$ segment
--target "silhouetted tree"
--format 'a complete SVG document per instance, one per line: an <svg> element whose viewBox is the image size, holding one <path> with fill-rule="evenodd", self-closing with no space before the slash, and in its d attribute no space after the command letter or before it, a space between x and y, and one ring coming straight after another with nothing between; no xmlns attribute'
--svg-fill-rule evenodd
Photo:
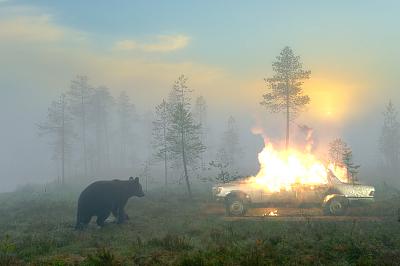
<svg viewBox="0 0 400 266"><path fill-rule="evenodd" d="M133 139L134 139L133 134L133 126L132 126L136 116L135 111L135 106L131 102L129 97L124 90L119 96L117 100L119 127L120 160L121 167L126 167L129 159L132 159L132 155Z"/></svg>
<svg viewBox="0 0 400 266"><path fill-rule="evenodd" d="M201 142L200 135L200 125L195 123L190 108L191 106L190 101L190 94L191 90L186 85L187 78L182 74L175 82L170 97L170 106L169 110L170 114L170 122L168 126L167 141L170 152L173 159L181 161L183 167L185 180L188 192L189 198L192 198L192 194L191 189L188 170L188 165L194 165L199 158L201 153L206 149Z"/></svg>
<svg viewBox="0 0 400 266"><path fill-rule="evenodd" d="M156 152L155 155L156 159L162 160L164 163L164 167L165 187L168 183L168 154L167 135L169 120L168 104L164 99L160 104L155 107L156 111L155 113L156 117L154 122L153 120L153 146Z"/></svg>
<svg viewBox="0 0 400 266"><path fill-rule="evenodd" d="M67 111L67 104L65 94L61 94L59 101L53 101L51 105L48 110L47 119L44 123L38 125L39 133L40 136L45 135L52 135L54 139L51 144L54 148L54 152L53 159L60 160L61 166L61 180L62 184L65 184L65 169L66 159L71 150L71 145L72 139L74 135L72 127L72 120Z"/></svg>
<svg viewBox="0 0 400 266"><path fill-rule="evenodd" d="M217 161L221 162L223 166L226 165L232 171L237 169L237 164L238 160L243 154L242 148L240 147L239 140L238 131L237 127L236 122L233 116L230 116L227 123L227 127L223 135L221 145L217 153Z"/></svg>
<svg viewBox="0 0 400 266"><path fill-rule="evenodd" d="M104 86L100 86L94 90L92 100L91 109L89 113L89 117L92 121L94 125L95 134L95 153L92 157L96 158L96 169L101 172L104 168L108 168L110 164L109 143L109 117L111 112L111 108L114 103L114 99L110 93L108 88Z"/></svg>
<svg viewBox="0 0 400 266"><path fill-rule="evenodd" d="M140 176L144 179L145 187L144 189L146 193L148 190L148 184L151 178L151 158L147 158L141 165L141 169Z"/></svg>
<svg viewBox="0 0 400 266"><path fill-rule="evenodd" d="M72 115L76 117L80 122L81 134L82 146L84 169L84 174L87 178L88 170L87 143L87 116L89 105L93 95L93 89L88 83L88 78L85 76L77 76L71 83L70 89L67 93L70 102L71 110Z"/></svg>
<svg viewBox="0 0 400 266"><path fill-rule="evenodd" d="M306 95L303 95L303 91L301 87L305 79L309 79L311 72L304 70L299 56L296 56L290 47L285 47L277 57L277 61L273 62L272 67L275 74L270 78L265 79L268 87L268 92L263 95L263 101L260 103L272 112L284 112L286 115L286 150L289 146L289 141L290 121L310 102L310 98Z"/></svg>
<svg viewBox="0 0 400 266"><path fill-rule="evenodd" d="M400 157L400 124L397 117L397 112L392 102L390 100L383 114L384 116L384 121L381 134L380 141L380 149L383 155L386 166L390 169L391 173L389 174L394 174L397 169L399 169Z"/></svg>
<svg viewBox="0 0 400 266"><path fill-rule="evenodd" d="M344 156L349 150L349 148L347 144L340 138L336 138L331 142L329 144L329 157L330 161L338 165L342 166L344 163Z"/></svg>
<svg viewBox="0 0 400 266"><path fill-rule="evenodd" d="M200 136L201 142L202 142L204 146L206 142L207 126L207 104L204 97L200 96L196 98L194 109L194 114L196 122L200 125ZM204 158L203 157L203 152L200 159L201 161L201 169L204 170L205 168Z"/></svg>
<svg viewBox="0 0 400 266"><path fill-rule="evenodd" d="M358 169L360 166L361 165L355 165L353 161L353 157L351 149L348 149L343 155L343 162L346 167L349 181L353 184L357 181L357 177Z"/></svg>

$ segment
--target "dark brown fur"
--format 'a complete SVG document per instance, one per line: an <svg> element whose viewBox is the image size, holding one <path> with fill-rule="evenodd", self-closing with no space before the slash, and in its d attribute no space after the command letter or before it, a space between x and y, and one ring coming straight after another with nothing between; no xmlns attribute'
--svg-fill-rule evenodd
<svg viewBox="0 0 400 266"><path fill-rule="evenodd" d="M97 181L91 184L81 192L78 202L76 229L81 229L88 224L93 216L97 217L96 223L100 226L104 226L104 221L108 218L111 212L117 219L118 223L124 222L128 217L124 210L124 208L129 198L133 196L143 197L144 195L138 176L134 180L132 177L128 180Z"/></svg>

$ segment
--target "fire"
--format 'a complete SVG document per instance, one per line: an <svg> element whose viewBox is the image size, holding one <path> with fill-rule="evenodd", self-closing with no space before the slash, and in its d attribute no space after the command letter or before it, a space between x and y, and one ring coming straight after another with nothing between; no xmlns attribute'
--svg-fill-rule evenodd
<svg viewBox="0 0 400 266"><path fill-rule="evenodd" d="M276 209L272 210L268 213L264 214L264 216L278 216L278 211L279 210Z"/></svg>
<svg viewBox="0 0 400 266"><path fill-rule="evenodd" d="M341 182L345 182L345 183L349 181L348 176L347 168L345 166L336 164L334 163L329 163L328 169L332 171L335 175Z"/></svg>
<svg viewBox="0 0 400 266"><path fill-rule="evenodd" d="M270 142L266 141L264 149L259 153L258 158L260 165L260 169L257 175L253 177L250 177L250 181L256 186L272 192L278 192L283 190L290 191L295 184L314 186L328 183L328 169L332 171L341 181L347 180L347 173L344 168L330 163L327 167L323 162L319 160L311 153L310 149L306 149L305 153L294 149L280 151L276 150Z"/></svg>

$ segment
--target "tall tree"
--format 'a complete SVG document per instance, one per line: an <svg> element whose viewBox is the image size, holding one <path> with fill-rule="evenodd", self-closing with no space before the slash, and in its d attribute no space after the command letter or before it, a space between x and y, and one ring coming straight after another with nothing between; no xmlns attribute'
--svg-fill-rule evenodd
<svg viewBox="0 0 400 266"><path fill-rule="evenodd" d="M133 150L132 149L134 136L133 135L133 128L132 126L136 116L135 107L131 102L129 97L125 91L122 91L117 100L119 123L119 131L120 153L120 163L121 167L126 167L132 158L132 154Z"/></svg>
<svg viewBox="0 0 400 266"><path fill-rule="evenodd" d="M180 161L183 167L184 175L189 197L192 198L192 194L189 177L188 168L191 165L195 165L196 161L200 158L200 154L205 150L205 146L201 143L200 136L200 128L199 124L196 124L191 113L190 95L189 94L191 91L186 84L187 78L183 75L181 75L174 84L170 97L170 106L169 110L170 114L170 122L168 127L167 138L168 148L173 159Z"/></svg>
<svg viewBox="0 0 400 266"><path fill-rule="evenodd" d="M70 99L71 112L80 122L81 134L82 146L84 173L85 177L87 177L88 171L87 142L87 114L90 102L91 102L93 94L93 88L89 85L87 76L77 76L71 83L70 89L67 93Z"/></svg>
<svg viewBox="0 0 400 266"><path fill-rule="evenodd" d="M290 123L303 108L310 102L310 98L306 95L303 95L302 87L304 80L309 79L311 72L307 70L304 70L299 56L296 56L290 47L285 47L277 57L277 61L273 62L272 67L275 74L270 78L264 79L268 87L268 92L263 95L263 101L260 103L263 105L269 110L274 113L283 112L286 114L286 150L289 147Z"/></svg>
<svg viewBox="0 0 400 266"><path fill-rule="evenodd" d="M96 169L101 172L110 165L109 146L109 118L111 110L110 110L114 102L114 100L107 87L101 86L94 89L93 96L89 118L93 121L94 125L95 133L95 153L93 157L97 158L96 159Z"/></svg>
<svg viewBox="0 0 400 266"><path fill-rule="evenodd" d="M156 106L156 117L154 122L153 120L153 146L156 150L155 157L160 160L164 161L164 169L165 187L168 183L168 154L167 135L169 120L168 103L164 99L160 104Z"/></svg>
<svg viewBox="0 0 400 266"><path fill-rule="evenodd" d="M232 170L237 170L237 164L238 160L242 154L242 149L239 143L239 137L236 122L233 116L230 116L227 123L227 127L223 135L221 145L217 153L217 160L223 164L228 166Z"/></svg>
<svg viewBox="0 0 400 266"><path fill-rule="evenodd" d="M200 136L201 142L205 145L206 141L207 129L207 104L205 98L202 96L196 97L194 109L194 114L196 122L200 125ZM200 158L201 162L201 169L205 169L205 165L203 153L202 153Z"/></svg>
<svg viewBox="0 0 400 266"><path fill-rule="evenodd" d="M381 134L380 141L380 149L383 155L386 165L390 170L392 175L399 168L400 158L400 124L398 120L397 114L398 114L392 102L390 100L383 114L384 116L384 121Z"/></svg>
<svg viewBox="0 0 400 266"><path fill-rule="evenodd" d="M67 104L65 94L61 94L59 101L53 101L51 105L48 110L47 119L44 123L38 125L39 135L52 135L54 139L51 144L54 148L53 159L60 160L61 168L61 180L62 184L65 184L65 168L67 155L69 154L71 147L71 142L73 137L72 120L67 111Z"/></svg>

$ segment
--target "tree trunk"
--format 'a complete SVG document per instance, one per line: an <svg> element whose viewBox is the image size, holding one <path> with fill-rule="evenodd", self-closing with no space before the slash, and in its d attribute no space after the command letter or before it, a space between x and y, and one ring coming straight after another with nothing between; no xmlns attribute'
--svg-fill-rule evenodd
<svg viewBox="0 0 400 266"><path fill-rule="evenodd" d="M286 150L290 149L289 148L289 143L290 125L289 123L290 119L290 115L289 110L290 112L289 103L290 105L289 97L290 99L289 90L289 85L287 81L286 86Z"/></svg>
<svg viewBox="0 0 400 266"><path fill-rule="evenodd" d="M82 107L82 132L83 146L84 172L85 178L87 178L87 167L88 169L87 162L87 157L86 138L86 116L84 103L84 99L83 92L82 93L81 101Z"/></svg>
<svg viewBox="0 0 400 266"><path fill-rule="evenodd" d="M164 167L165 183L165 184L166 189L168 184L167 179L168 181L167 176L167 148L166 131L166 125L164 125L163 128L164 147ZM166 112L165 107L164 108L164 112Z"/></svg>
<svg viewBox="0 0 400 266"><path fill-rule="evenodd" d="M62 173L61 174L61 181L63 186L65 183L65 107L64 96L61 96L62 115L62 145L61 164L62 164L61 169Z"/></svg>
<svg viewBox="0 0 400 266"><path fill-rule="evenodd" d="M192 199L192 194L189 179L187 168L187 161L185 152L184 141L184 134L182 131L181 135L182 153L183 164L184 170L185 179L187 187L189 199Z"/></svg>
<svg viewBox="0 0 400 266"><path fill-rule="evenodd" d="M168 184L167 179L168 181L167 174L167 153L165 150L164 155L164 168L165 182L165 186L166 188Z"/></svg>

